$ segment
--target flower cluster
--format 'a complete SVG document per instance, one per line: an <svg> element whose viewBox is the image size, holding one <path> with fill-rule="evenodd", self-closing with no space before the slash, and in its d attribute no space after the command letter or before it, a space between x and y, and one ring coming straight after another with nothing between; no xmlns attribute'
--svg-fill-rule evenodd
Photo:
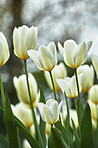
<svg viewBox="0 0 98 148"><path fill-rule="evenodd" d="M85 64L88 57L88 52L92 44L92 41L86 42L88 43L83 42L78 45L74 40L68 40L64 42L64 47L58 42L58 48L61 55L64 61L59 62L57 56L57 51L56 46L54 42L50 42L47 46L42 45L36 50L37 46L37 42L38 28L33 26L29 28L25 25L14 29L13 34L13 41L14 51L15 55L24 61L25 73L18 77L14 76L13 81L14 87L15 87L19 103L15 105L10 105L8 97L4 93L2 82L0 77L1 90L3 105L3 110L1 106L1 108L4 112L4 116L6 131L7 129L8 139L6 143L7 147L18 147L18 143L17 132L18 130L24 135L23 148L31 147L40 148L44 148L48 146L48 148L57 148L61 147L66 148L77 147L75 148L87 147L91 146L91 148L98 146L96 135L98 135L98 84L94 85L94 67L98 76L98 58L96 55L92 55L92 60L93 66ZM27 64L26 62L28 58L31 58L39 70L44 71L44 75L47 83L54 94L54 98L46 100L42 89L39 90L36 80L32 74L27 72ZM8 61L10 55L7 41L3 33L0 33L0 68ZM71 77L68 76L67 66L73 69L74 75ZM73 101L74 109L69 108L69 100ZM62 97L58 98L57 93L62 93L62 91L66 101ZM85 140L85 136L83 135L88 135L86 142ZM84 101L86 103L80 103ZM13 138L13 140L10 139Z"/></svg>

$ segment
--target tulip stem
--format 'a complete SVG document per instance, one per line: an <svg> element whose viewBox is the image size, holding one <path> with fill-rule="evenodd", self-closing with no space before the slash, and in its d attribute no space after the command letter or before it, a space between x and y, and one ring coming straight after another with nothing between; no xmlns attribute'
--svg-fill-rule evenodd
<svg viewBox="0 0 98 148"><path fill-rule="evenodd" d="M3 107L4 105L5 99L4 90L1 77L1 72L0 75L0 86L2 99Z"/></svg>
<svg viewBox="0 0 98 148"><path fill-rule="evenodd" d="M53 72L49 71L52 83L54 95L56 102L57 100L56 93L54 84L53 80L52 73Z"/></svg>
<svg viewBox="0 0 98 148"><path fill-rule="evenodd" d="M29 95L30 103L31 106L33 119L35 127L36 135L36 140L38 140L41 147L42 148L44 148L41 135L40 132L37 121L35 114L34 109L32 102L32 100L30 90L29 82L28 78L27 65L26 60L24 60L25 70L26 78L28 90Z"/></svg>
<svg viewBox="0 0 98 148"><path fill-rule="evenodd" d="M80 99L80 96L79 85L77 73L77 69L75 69L76 82L77 86L78 95L78 99Z"/></svg>

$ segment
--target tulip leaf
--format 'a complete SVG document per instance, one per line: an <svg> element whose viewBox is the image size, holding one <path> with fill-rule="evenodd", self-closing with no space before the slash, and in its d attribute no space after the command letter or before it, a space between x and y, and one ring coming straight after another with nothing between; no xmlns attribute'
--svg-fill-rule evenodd
<svg viewBox="0 0 98 148"><path fill-rule="evenodd" d="M92 126L91 115L89 104L87 103L85 108L84 111L81 123L81 128L80 126L81 134L81 148L95 148L94 139Z"/></svg>
<svg viewBox="0 0 98 148"><path fill-rule="evenodd" d="M79 128L81 124L81 121L83 113L83 107L80 99L78 99L77 108L77 114L78 116Z"/></svg>
<svg viewBox="0 0 98 148"><path fill-rule="evenodd" d="M38 143L35 138L33 138L29 131L17 117L15 117L16 125L20 131L27 140L32 147L33 148L40 148L39 144Z"/></svg>
<svg viewBox="0 0 98 148"><path fill-rule="evenodd" d="M52 127L51 129L51 133L48 140L48 148L69 148L69 147L65 142L63 138L63 136L61 132L56 128Z"/></svg>
<svg viewBox="0 0 98 148"><path fill-rule="evenodd" d="M60 130L60 131L62 134L64 138L64 140L67 144L68 142L68 136L66 128L63 127L60 121L58 121L54 124L57 129Z"/></svg>
<svg viewBox="0 0 98 148"><path fill-rule="evenodd" d="M1 133L0 136L0 148L8 148L8 141Z"/></svg>
<svg viewBox="0 0 98 148"><path fill-rule="evenodd" d="M46 146L46 124L42 119L40 115L40 122L39 126L41 135L42 136L42 140L45 148ZM41 102L45 104L45 98L42 88L40 88L40 102Z"/></svg>
<svg viewBox="0 0 98 148"><path fill-rule="evenodd" d="M11 109L10 102L7 95L6 95L5 99L5 103L4 106L5 104L4 109L4 120L7 133L8 134L9 148L18 148L17 133L17 131L15 122L15 118L14 117Z"/></svg>
<svg viewBox="0 0 98 148"><path fill-rule="evenodd" d="M77 148L81 147L80 146L80 140L77 129L76 129L73 119L71 119L72 121L73 130L73 134L75 137L75 143L74 141L75 145L74 147Z"/></svg>
<svg viewBox="0 0 98 148"><path fill-rule="evenodd" d="M0 86L2 99L3 105L4 107L4 102L5 98L4 94L4 90L1 77L1 72L0 75Z"/></svg>

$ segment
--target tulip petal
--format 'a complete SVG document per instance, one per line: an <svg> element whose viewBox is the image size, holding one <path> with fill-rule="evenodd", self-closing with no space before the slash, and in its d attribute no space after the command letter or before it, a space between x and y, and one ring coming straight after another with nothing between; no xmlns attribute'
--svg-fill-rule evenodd
<svg viewBox="0 0 98 148"><path fill-rule="evenodd" d="M92 61L97 74L98 76L98 56L93 54L92 55Z"/></svg>
<svg viewBox="0 0 98 148"><path fill-rule="evenodd" d="M62 45L58 42L58 47L61 55L64 59L64 55L63 52L64 54L64 49Z"/></svg>

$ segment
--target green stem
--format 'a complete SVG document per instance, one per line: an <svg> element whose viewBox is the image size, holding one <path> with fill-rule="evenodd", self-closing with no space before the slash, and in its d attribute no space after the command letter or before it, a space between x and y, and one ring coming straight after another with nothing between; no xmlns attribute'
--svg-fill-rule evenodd
<svg viewBox="0 0 98 148"><path fill-rule="evenodd" d="M32 100L31 96L29 83L28 76L27 67L26 60L24 60L25 70L26 77L28 90L29 95L30 103L31 106L33 119L35 127L36 135L36 139L38 142L38 139L41 147L42 148L44 148L41 135L40 132L37 121L35 114L34 109L32 102Z"/></svg>
<svg viewBox="0 0 98 148"><path fill-rule="evenodd" d="M56 102L57 100L56 93L53 80L52 73L53 72L49 71L52 83L54 95Z"/></svg>
<svg viewBox="0 0 98 148"><path fill-rule="evenodd" d="M73 98L73 100L76 111L77 113L77 105L75 101L75 98ZM77 116L78 116L78 115L77 114Z"/></svg>
<svg viewBox="0 0 98 148"><path fill-rule="evenodd" d="M70 124L70 115L68 103L67 97L65 92L64 91L65 97L65 98L67 109L67 119L66 117L67 122L68 134L68 145L70 145L70 139L69 141L70 137L69 139L70 135L70 130L69 132Z"/></svg>
<svg viewBox="0 0 98 148"><path fill-rule="evenodd" d="M4 105L5 99L4 90L1 77L1 72L0 75L0 86L2 99L3 107Z"/></svg>
<svg viewBox="0 0 98 148"><path fill-rule="evenodd" d="M78 99L80 99L80 96L79 85L77 73L77 72L76 68L75 71L76 81L78 94Z"/></svg>

